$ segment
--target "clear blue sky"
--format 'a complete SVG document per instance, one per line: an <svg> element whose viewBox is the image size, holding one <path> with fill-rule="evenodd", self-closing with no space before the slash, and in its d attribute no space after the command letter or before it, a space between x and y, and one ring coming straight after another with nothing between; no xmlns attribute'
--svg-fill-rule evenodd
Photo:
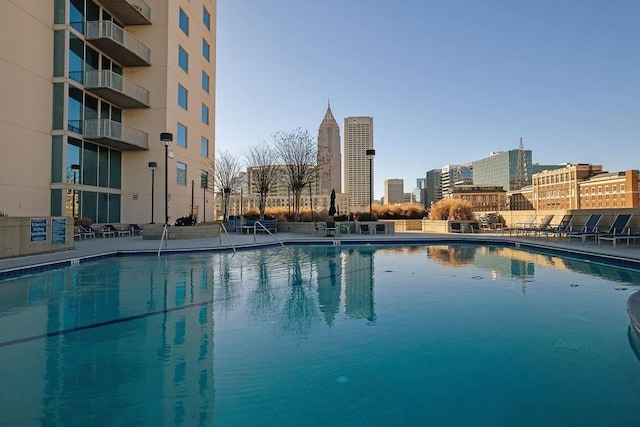
<svg viewBox="0 0 640 427"><path fill-rule="evenodd" d="M384 179L403 178L406 192L413 190L416 178L424 177L427 170L481 159L490 152L517 148L522 136L525 148L533 151L533 162L551 164L564 162L601 164L610 172L640 167L640 0L595 1L591 0L333 0L311 1L281 0L218 0L217 60L216 151L228 151L243 156L249 146L271 141L272 134L301 127L316 135L329 99L342 133L343 117L361 115L374 117L375 179L375 198L382 196Z"/></svg>

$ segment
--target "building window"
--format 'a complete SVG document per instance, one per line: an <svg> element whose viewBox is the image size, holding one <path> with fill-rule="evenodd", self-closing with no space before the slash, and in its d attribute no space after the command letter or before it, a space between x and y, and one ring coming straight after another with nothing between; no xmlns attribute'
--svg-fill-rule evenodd
<svg viewBox="0 0 640 427"><path fill-rule="evenodd" d="M209 107L204 104L202 104L201 113L201 119L203 123L208 125L209 123Z"/></svg>
<svg viewBox="0 0 640 427"><path fill-rule="evenodd" d="M178 105L187 111L188 107L188 92L186 88L179 84L178 85Z"/></svg>
<svg viewBox="0 0 640 427"><path fill-rule="evenodd" d="M208 157L209 149L209 140L205 137L201 137L201 155L204 157Z"/></svg>
<svg viewBox="0 0 640 427"><path fill-rule="evenodd" d="M189 19L185 12L180 7L179 14L179 26L183 33L188 36L189 34Z"/></svg>
<svg viewBox="0 0 640 427"><path fill-rule="evenodd" d="M177 175L176 173L177 179L177 184L180 185L186 186L187 178L187 168L186 164L185 164L178 162L176 163L177 167Z"/></svg>
<svg viewBox="0 0 640 427"><path fill-rule="evenodd" d="M202 89L207 93L209 93L210 81L209 75L206 72L202 71Z"/></svg>
<svg viewBox="0 0 640 427"><path fill-rule="evenodd" d="M183 147L187 148L187 128L184 124L178 123L177 128L177 145Z"/></svg>
<svg viewBox="0 0 640 427"><path fill-rule="evenodd" d="M202 45L202 53L204 58L209 62L210 60L210 46L208 42L204 39L203 38Z"/></svg>
<svg viewBox="0 0 640 427"><path fill-rule="evenodd" d="M210 30L211 15L210 14L208 10L203 5L203 23L205 27L209 30Z"/></svg>
<svg viewBox="0 0 640 427"><path fill-rule="evenodd" d="M188 53L181 47L183 46L179 46L179 52L178 61L179 67L183 69L187 74L188 72Z"/></svg>

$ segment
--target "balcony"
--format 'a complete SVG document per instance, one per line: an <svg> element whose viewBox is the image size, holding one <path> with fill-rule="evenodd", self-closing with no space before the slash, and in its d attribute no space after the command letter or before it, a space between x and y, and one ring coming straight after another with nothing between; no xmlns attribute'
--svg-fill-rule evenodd
<svg viewBox="0 0 640 427"><path fill-rule="evenodd" d="M98 3L102 4L109 12L113 16L124 26L133 25L146 25L151 24L150 13L151 15L150 7L142 0L98 0Z"/></svg>
<svg viewBox="0 0 640 427"><path fill-rule="evenodd" d="M108 70L96 70L86 72L85 77L85 85L87 90L99 96L124 109L131 108L149 108L149 91L120 75Z"/></svg>
<svg viewBox="0 0 640 427"><path fill-rule="evenodd" d="M121 123L106 119L90 119L84 121L84 129L83 136L87 139L99 142L109 147L124 151L141 150L148 150L148 134L140 130L126 126Z"/></svg>
<svg viewBox="0 0 640 427"><path fill-rule="evenodd" d="M86 39L88 40L99 49L114 59L123 66L127 67L132 66L146 66L150 65L150 49L129 33L122 28L110 21L89 21L86 25Z"/></svg>

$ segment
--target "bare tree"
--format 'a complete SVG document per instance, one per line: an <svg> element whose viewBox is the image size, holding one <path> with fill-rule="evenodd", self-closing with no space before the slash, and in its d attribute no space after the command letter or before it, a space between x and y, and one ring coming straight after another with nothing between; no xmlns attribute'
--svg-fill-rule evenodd
<svg viewBox="0 0 640 427"><path fill-rule="evenodd" d="M213 176L214 180L213 192L219 192L222 198L223 221L227 221L228 208L230 196L233 191L239 188L240 183L238 176L242 170L242 164L238 157L226 151L216 153L215 158L208 166L209 171L209 175Z"/></svg>
<svg viewBox="0 0 640 427"><path fill-rule="evenodd" d="M317 159L317 144L315 140L308 131L298 128L290 132L277 132L273 137L275 145L275 149L286 171L287 179L294 196L294 221L299 221L300 205L301 194L304 188L308 185L316 178L317 170L315 163Z"/></svg>
<svg viewBox="0 0 640 427"><path fill-rule="evenodd" d="M278 158L276 151L270 146L265 144L251 147L250 146L247 156L247 163L251 168L248 178L249 180L248 184L258 193L259 199L259 204L260 220L264 220L264 215L267 197L276 181L276 177L279 167L276 163Z"/></svg>

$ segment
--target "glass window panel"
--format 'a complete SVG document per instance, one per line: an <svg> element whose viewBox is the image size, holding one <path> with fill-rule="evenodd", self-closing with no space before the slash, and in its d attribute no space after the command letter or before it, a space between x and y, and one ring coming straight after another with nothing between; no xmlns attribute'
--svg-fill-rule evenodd
<svg viewBox="0 0 640 427"><path fill-rule="evenodd" d="M81 194L80 200L81 200L79 209L81 214L77 215L81 218L88 218L94 223L98 222L97 219L97 193L87 191L83 191L79 193Z"/></svg>
<svg viewBox="0 0 640 427"><path fill-rule="evenodd" d="M181 163L177 161L177 184L186 186L186 182L187 180L186 176L187 168L186 164Z"/></svg>
<svg viewBox="0 0 640 427"><path fill-rule="evenodd" d="M208 61L210 61L210 47L209 43L205 40L203 38L202 45L203 57Z"/></svg>
<svg viewBox="0 0 640 427"><path fill-rule="evenodd" d="M179 26L183 33L188 36L189 34L189 19L185 12L180 7L179 14Z"/></svg>
<svg viewBox="0 0 640 427"><path fill-rule="evenodd" d="M73 138L69 138L66 147L66 163L65 167L66 173L66 182L73 183L73 173L74 169L71 165L81 165L81 151L82 143L80 140ZM77 183L82 183L80 170L77 170L76 177Z"/></svg>
<svg viewBox="0 0 640 427"><path fill-rule="evenodd" d="M178 105L186 110L188 109L188 92L186 88L179 84L178 85Z"/></svg>
<svg viewBox="0 0 640 427"><path fill-rule="evenodd" d="M100 105L101 113L100 118L103 119L109 119L110 117L110 105L107 103L103 101L101 101L101 107Z"/></svg>
<svg viewBox="0 0 640 427"><path fill-rule="evenodd" d="M120 123L122 122L122 110L116 107L112 106L111 109L111 120Z"/></svg>
<svg viewBox="0 0 640 427"><path fill-rule="evenodd" d="M82 183L86 185L97 185L97 153L98 147L94 144L89 143L85 143L84 146L82 158Z"/></svg>
<svg viewBox="0 0 640 427"><path fill-rule="evenodd" d="M121 189L121 152L114 150L110 150L110 161L109 184L110 188L114 188Z"/></svg>
<svg viewBox="0 0 640 427"><path fill-rule="evenodd" d="M97 51L96 51L89 46L86 46L85 61L86 66L86 70L99 70L100 57Z"/></svg>
<svg viewBox="0 0 640 427"><path fill-rule="evenodd" d="M68 105L68 130L78 133L82 133L82 119L83 121L82 112L83 94L81 90L73 86L69 86Z"/></svg>
<svg viewBox="0 0 640 427"><path fill-rule="evenodd" d="M80 33L84 34L84 0L70 0L70 24L72 28L76 29Z"/></svg>
<svg viewBox="0 0 640 427"><path fill-rule="evenodd" d="M97 193L97 223L109 223L108 209L109 205L109 194L105 193Z"/></svg>
<svg viewBox="0 0 640 427"><path fill-rule="evenodd" d="M96 21L100 19L100 10L98 6L93 2L95 1L88 0L86 6L86 13L85 13L87 22L88 21Z"/></svg>
<svg viewBox="0 0 640 427"><path fill-rule="evenodd" d="M54 23L57 24L65 24L66 22L65 20L66 4L65 0L54 0Z"/></svg>
<svg viewBox="0 0 640 427"><path fill-rule="evenodd" d="M64 129L64 113L65 85L62 83L54 83L53 88L53 106L52 113L53 111L52 122L52 129L56 130L60 130Z"/></svg>
<svg viewBox="0 0 640 427"><path fill-rule="evenodd" d="M202 71L202 89L207 93L209 93L210 84L210 80L209 76L206 72Z"/></svg>
<svg viewBox="0 0 640 427"><path fill-rule="evenodd" d="M93 119L98 119L98 99L90 95L85 94L84 120Z"/></svg>
<svg viewBox="0 0 640 427"><path fill-rule="evenodd" d="M63 216L62 207L62 189L52 189L51 192L51 200L50 204L51 216ZM65 211L65 215L67 215L66 213Z"/></svg>
<svg viewBox="0 0 640 427"><path fill-rule="evenodd" d="M209 123L209 107L204 104L202 104L201 113L201 119L203 123L208 125Z"/></svg>
<svg viewBox="0 0 640 427"><path fill-rule="evenodd" d="M184 71L188 73L188 53L181 47L183 46L179 46L179 55L178 60L179 67L183 69Z"/></svg>
<svg viewBox="0 0 640 427"><path fill-rule="evenodd" d="M51 173L51 182L55 182L59 183L62 182L63 160L63 136L57 135L52 137L52 150Z"/></svg>
<svg viewBox="0 0 640 427"><path fill-rule="evenodd" d="M54 31L54 77L63 77L64 75L65 54L66 50L66 40L64 31Z"/></svg>
<svg viewBox="0 0 640 427"><path fill-rule="evenodd" d="M99 163L98 167L99 177L99 181L98 185L101 187L109 187L109 150L105 147L99 147L98 157Z"/></svg>
<svg viewBox="0 0 640 427"><path fill-rule="evenodd" d="M109 223L121 223L120 211L121 213L121 194L109 194Z"/></svg>
<svg viewBox="0 0 640 427"><path fill-rule="evenodd" d="M203 23L208 30L210 30L211 16L209 12L206 7L203 6Z"/></svg>
<svg viewBox="0 0 640 427"><path fill-rule="evenodd" d="M187 147L187 127L180 123L178 123L177 128L177 142L178 146L185 147Z"/></svg>
<svg viewBox="0 0 640 427"><path fill-rule="evenodd" d="M208 157L209 147L209 141L206 137L202 137L201 140L201 155L205 157Z"/></svg>
<svg viewBox="0 0 640 427"><path fill-rule="evenodd" d="M73 34L70 35L69 60L69 75L68 77L78 82L83 83L84 81L84 42Z"/></svg>

